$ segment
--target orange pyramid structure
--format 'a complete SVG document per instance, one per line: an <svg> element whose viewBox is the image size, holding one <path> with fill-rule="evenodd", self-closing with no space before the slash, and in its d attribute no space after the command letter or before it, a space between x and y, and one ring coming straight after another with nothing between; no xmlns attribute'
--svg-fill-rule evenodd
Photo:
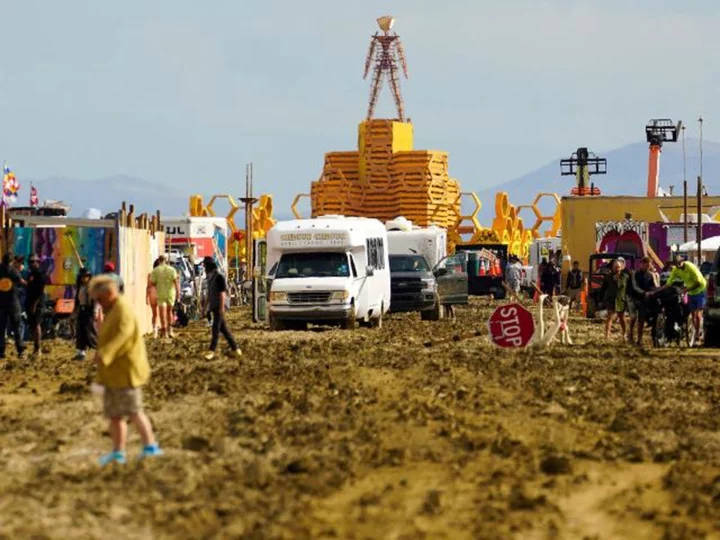
<svg viewBox="0 0 720 540"><path fill-rule="evenodd" d="M311 186L311 208L313 217L330 214L370 217L386 221L402 216L420 226L434 224L454 231L460 219L460 187L457 180L448 175L448 153L434 150L413 150L413 127L412 123L383 119L372 119L360 123L358 131L358 151L326 153L322 175Z"/></svg>

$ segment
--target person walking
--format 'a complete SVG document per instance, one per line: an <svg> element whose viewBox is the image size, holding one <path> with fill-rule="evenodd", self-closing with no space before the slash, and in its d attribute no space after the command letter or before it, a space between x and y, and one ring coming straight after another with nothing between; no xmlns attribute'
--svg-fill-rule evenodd
<svg viewBox="0 0 720 540"><path fill-rule="evenodd" d="M620 325L622 333L623 340L626 334L626 326L625 315L627 290L630 277L625 271L625 261L623 257L619 257L613 261L611 273L607 274L604 279L601 287L600 296L607 311L607 316L605 326L605 338L609 339L613 321L616 318Z"/></svg>
<svg viewBox="0 0 720 540"><path fill-rule="evenodd" d="M8 334L12 335L15 341L18 357L22 358L24 351L24 344L20 331L21 306L18 294L19 289L23 282L21 276L13 266L10 254L7 253L2 256L2 261L0 265L0 359L5 357L6 342Z"/></svg>
<svg viewBox="0 0 720 540"><path fill-rule="evenodd" d="M161 328L160 332L162 337L173 337L172 325L173 319L173 309L176 301L180 295L180 286L178 272L169 264L165 255L161 255L158 259L158 264L153 270L150 277L151 282L155 285L157 292L157 301Z"/></svg>
<svg viewBox="0 0 720 540"><path fill-rule="evenodd" d="M566 294L569 298L570 302L569 306L571 310L574 304L580 307L582 292L586 282L583 272L580 268L579 261L574 261L572 267L572 268L568 274L566 282Z"/></svg>
<svg viewBox="0 0 720 540"><path fill-rule="evenodd" d="M541 284L541 292L551 298L556 294L560 284L560 274L554 259L552 259L546 264L545 264L540 278Z"/></svg>
<svg viewBox="0 0 720 540"><path fill-rule="evenodd" d="M42 323L45 305L45 287L47 283L47 276L40 268L40 260L38 256L33 254L29 259L30 272L27 278L25 309L27 317L27 324L32 336L34 348L34 355L36 358L41 355Z"/></svg>
<svg viewBox="0 0 720 540"><path fill-rule="evenodd" d="M509 292L512 301L517 301L520 299L520 295L522 275L522 267L518 258L513 254L509 259L509 264L506 265L505 276L505 281L506 287Z"/></svg>
<svg viewBox="0 0 720 540"><path fill-rule="evenodd" d="M150 272L147 277L146 292L146 303L151 309L152 319L153 337L158 338L158 304L157 287L152 281L152 272ZM159 264L159 259L155 259L153 266L153 271Z"/></svg>
<svg viewBox="0 0 720 540"><path fill-rule="evenodd" d="M628 311L630 319L628 337L629 342L635 341L641 347L644 328L648 315L647 300L648 294L657 288L656 280L651 268L651 259L645 256L641 261L639 270L633 273L628 288ZM638 330L637 340L635 340L634 332L636 321Z"/></svg>
<svg viewBox="0 0 720 540"><path fill-rule="evenodd" d="M211 257L204 257L203 264L206 272L207 288L207 300L208 310L212 315L212 336L209 351L205 356L205 360L211 360L215 358L220 332L224 336L227 341L234 356L240 357L242 353L229 329L225 320L225 311L227 303L227 285L226 280L220 271L215 260Z"/></svg>
<svg viewBox="0 0 720 540"><path fill-rule="evenodd" d="M89 289L92 299L100 305L105 313L105 319L99 333L95 361L98 366L97 382L103 386L103 403L104 415L109 421L109 428L114 450L100 458L100 464L104 466L113 463L126 464L127 418L137 428L143 443L140 458L155 457L163 454L155 438L150 421L143 412L142 395L142 388L148 380L151 373L144 341L140 327L132 307L120 293L117 280L107 275L101 275L90 282Z"/></svg>
<svg viewBox="0 0 720 540"><path fill-rule="evenodd" d="M77 352L75 358L77 361L86 359L87 349L95 349L97 344L97 332L96 325L99 315L96 303L90 295L89 286L92 276L90 272L86 267L79 269L75 302L76 330L76 344Z"/></svg>
<svg viewBox="0 0 720 540"><path fill-rule="evenodd" d="M27 314L25 310L27 289L26 291L28 273L27 273L25 266L25 257L21 255L17 255L12 258L12 267L20 277L21 281L17 289L17 294L20 306L20 317L18 325L18 331L22 341L25 343L27 336L28 327L26 318Z"/></svg>

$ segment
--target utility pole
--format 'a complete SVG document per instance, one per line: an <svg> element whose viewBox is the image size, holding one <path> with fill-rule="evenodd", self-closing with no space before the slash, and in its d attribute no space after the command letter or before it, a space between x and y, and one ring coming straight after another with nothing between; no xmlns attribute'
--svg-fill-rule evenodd
<svg viewBox="0 0 720 540"><path fill-rule="evenodd" d="M246 253L245 257L246 265L246 279L251 279L254 271L253 266L253 235L252 212L253 206L257 199L253 198L253 164L251 162L246 165L246 183L245 196L239 200L244 203L245 217L245 249Z"/></svg>
<svg viewBox="0 0 720 540"><path fill-rule="evenodd" d="M688 188L686 172L686 151L685 136L686 126L682 125L682 138L683 160L683 213L683 233L684 243L688 243Z"/></svg>
<svg viewBox="0 0 720 540"><path fill-rule="evenodd" d="M698 175L697 182L697 221L696 238L698 254L698 266L702 264L702 203L702 177Z"/></svg>
<svg viewBox="0 0 720 540"><path fill-rule="evenodd" d="M703 226L702 211L702 195L703 173L703 119L701 115L698 120L700 131L700 175L697 182L697 233L696 233L698 253L698 266L702 264L702 230Z"/></svg>

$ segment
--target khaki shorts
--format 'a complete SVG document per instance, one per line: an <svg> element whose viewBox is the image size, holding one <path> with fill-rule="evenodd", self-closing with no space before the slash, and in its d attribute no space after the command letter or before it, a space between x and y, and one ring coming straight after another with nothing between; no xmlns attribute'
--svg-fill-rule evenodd
<svg viewBox="0 0 720 540"><path fill-rule="evenodd" d="M104 415L108 418L114 418L125 417L142 412L143 408L142 399L142 388L125 388L119 389L105 388L104 393Z"/></svg>
<svg viewBox="0 0 720 540"><path fill-rule="evenodd" d="M580 302L581 299L582 289L567 289L567 295L572 302Z"/></svg>

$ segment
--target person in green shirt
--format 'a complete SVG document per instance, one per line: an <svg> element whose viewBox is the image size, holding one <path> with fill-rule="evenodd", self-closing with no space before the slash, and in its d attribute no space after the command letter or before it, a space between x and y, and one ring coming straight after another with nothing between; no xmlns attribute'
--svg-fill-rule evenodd
<svg viewBox="0 0 720 540"><path fill-rule="evenodd" d="M682 282L688 294L688 306L692 316L692 320L695 331L695 335L700 339L702 328L702 316L706 301L706 295L707 281L697 266L678 255L675 260L675 264L668 277L666 284L652 293L656 294L671 287L676 282Z"/></svg>
<svg viewBox="0 0 720 540"><path fill-rule="evenodd" d="M174 302L180 297L180 286L179 277L175 269L169 264L165 255L161 255L158 259L158 266L154 268L150 276L151 283L155 286L157 293L157 303L159 310L159 314L162 337L173 337L172 328Z"/></svg>

